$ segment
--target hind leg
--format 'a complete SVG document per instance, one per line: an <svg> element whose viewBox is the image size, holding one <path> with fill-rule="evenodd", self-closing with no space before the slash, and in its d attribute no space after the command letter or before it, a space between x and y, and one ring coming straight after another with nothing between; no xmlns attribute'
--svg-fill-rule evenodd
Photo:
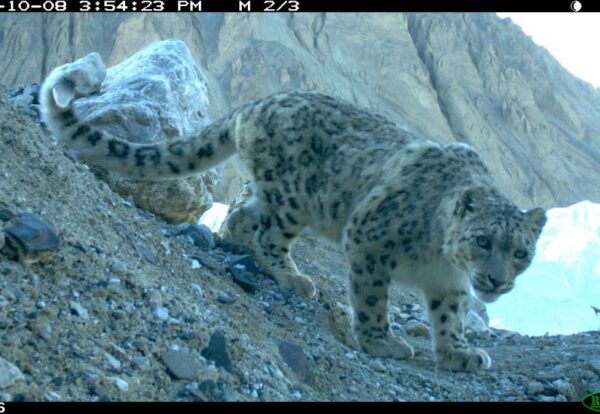
<svg viewBox="0 0 600 414"><path fill-rule="evenodd" d="M254 195L240 207L229 213L223 226L222 236L233 239L247 246L253 247L253 237L259 227L260 221L260 208L259 201Z"/></svg>
<svg viewBox="0 0 600 414"><path fill-rule="evenodd" d="M260 200L261 209L258 229L254 236L254 247L257 261L261 268L272 276L284 290L292 291L309 298L316 296L316 290L312 281L308 276L301 274L290 256L290 249L294 241L306 225L305 218L298 210L287 209L282 203L278 203L277 208L271 205L274 196L272 192L263 191Z"/></svg>

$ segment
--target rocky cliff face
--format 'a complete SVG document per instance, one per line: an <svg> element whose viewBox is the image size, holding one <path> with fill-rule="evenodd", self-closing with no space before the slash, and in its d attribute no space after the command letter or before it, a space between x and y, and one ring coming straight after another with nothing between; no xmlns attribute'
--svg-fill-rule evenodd
<svg viewBox="0 0 600 414"><path fill-rule="evenodd" d="M570 204L585 199L600 202L600 92L569 74L546 50L536 45L512 21L488 14L216 14L29 14L0 16L0 82L10 85L41 80L53 67L97 50L109 66L118 63L152 41L174 37L184 40L206 72L213 120L244 102L286 89L299 88L315 89L339 96L380 113L438 142L465 141L477 147L488 161L502 189L523 206L540 205L547 207ZM230 200L239 188L239 173L232 167L225 168L219 198Z"/></svg>

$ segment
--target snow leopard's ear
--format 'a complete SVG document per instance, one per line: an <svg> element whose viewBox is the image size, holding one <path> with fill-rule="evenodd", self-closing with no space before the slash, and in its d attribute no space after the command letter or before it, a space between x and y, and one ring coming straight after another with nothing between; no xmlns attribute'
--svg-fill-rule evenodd
<svg viewBox="0 0 600 414"><path fill-rule="evenodd" d="M485 191L483 187L469 187L463 190L456 203L454 214L459 217L463 217L467 214L479 211L482 206L485 199Z"/></svg>
<svg viewBox="0 0 600 414"><path fill-rule="evenodd" d="M544 226L546 224L547 218L545 210L542 208L538 207L525 212L525 221L536 237L539 237Z"/></svg>
<svg viewBox="0 0 600 414"><path fill-rule="evenodd" d="M54 87L52 87L52 95L57 106L61 108L67 108L72 102L75 98L75 93L74 86L73 82L67 79L63 78L58 81Z"/></svg>

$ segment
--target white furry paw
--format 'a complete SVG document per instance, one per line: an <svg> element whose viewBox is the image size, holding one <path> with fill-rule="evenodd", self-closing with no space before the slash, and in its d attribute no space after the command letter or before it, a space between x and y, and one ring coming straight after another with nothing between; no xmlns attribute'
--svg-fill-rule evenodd
<svg viewBox="0 0 600 414"><path fill-rule="evenodd" d="M400 359L408 359L414 357L414 351L412 347L401 338L395 337L390 334L385 338L363 338L358 340L362 349L369 354L376 357Z"/></svg>
<svg viewBox="0 0 600 414"><path fill-rule="evenodd" d="M455 371L465 371L469 372L491 368L491 359L487 353L487 352L479 348L470 348L468 349L439 349L437 352L437 357L439 365L443 368Z"/></svg>
<svg viewBox="0 0 600 414"><path fill-rule="evenodd" d="M289 273L284 276L280 274L274 277L277 281L281 288L289 292L292 292L300 295L306 298L310 299L315 297L317 292L315 285L309 277L301 274L289 274Z"/></svg>

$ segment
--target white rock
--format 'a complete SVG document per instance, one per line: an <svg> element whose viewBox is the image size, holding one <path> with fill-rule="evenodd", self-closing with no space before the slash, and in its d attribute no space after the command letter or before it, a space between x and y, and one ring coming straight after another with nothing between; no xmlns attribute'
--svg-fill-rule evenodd
<svg viewBox="0 0 600 414"><path fill-rule="evenodd" d="M0 389L8 387L12 385L16 382L20 380L24 380L25 378L23 374L18 367L6 360L0 357Z"/></svg>
<svg viewBox="0 0 600 414"><path fill-rule="evenodd" d="M60 401L61 397L59 393L54 391L48 391L44 396L44 400L49 402L56 401Z"/></svg>
<svg viewBox="0 0 600 414"><path fill-rule="evenodd" d="M470 329L475 332L479 333L492 332L488 326L485 322L477 313L470 309L465 316L464 325L465 329Z"/></svg>
<svg viewBox="0 0 600 414"><path fill-rule="evenodd" d="M87 310L79 303L74 301L70 301L69 304L69 308L77 314L77 316L81 317L83 319L89 319L89 314Z"/></svg>
<svg viewBox="0 0 600 414"><path fill-rule="evenodd" d="M163 307L158 307L154 309L154 314L158 319L162 321L166 321L169 317L169 312L167 308Z"/></svg>
<svg viewBox="0 0 600 414"><path fill-rule="evenodd" d="M559 379L552 382L552 383L556 390L561 394L568 397L575 397L576 393L574 388L572 384L568 381L563 379Z"/></svg>
<svg viewBox="0 0 600 414"><path fill-rule="evenodd" d="M129 390L129 386L128 382L125 381L120 378L116 377L108 377L107 379L113 383L121 392L126 392Z"/></svg>
<svg viewBox="0 0 600 414"><path fill-rule="evenodd" d="M192 269L199 269L201 266L198 260L194 259L192 261Z"/></svg>
<svg viewBox="0 0 600 414"><path fill-rule="evenodd" d="M121 362L116 359L115 357L110 354L106 352L105 351L104 355L109 364L113 369L118 370L121 368Z"/></svg>
<svg viewBox="0 0 600 414"><path fill-rule="evenodd" d="M195 283L191 283L191 286L194 291L201 297L205 296L204 295L203 288L199 285Z"/></svg>
<svg viewBox="0 0 600 414"><path fill-rule="evenodd" d="M383 363L380 360L376 359L369 363L369 367L375 371L378 372L385 372L387 369Z"/></svg>
<svg viewBox="0 0 600 414"><path fill-rule="evenodd" d="M207 83L200 67L194 60L191 53L185 43L176 38L152 43L115 66L108 68L99 93L76 100L74 104L75 111L79 116L100 129L122 138L148 143L196 134L209 123ZM139 182L129 181L109 175L108 180L110 187L123 195L132 194L135 205L154 212L170 220L196 222L213 201L201 177L191 177L165 182ZM98 55L98 66L105 67Z"/></svg>

